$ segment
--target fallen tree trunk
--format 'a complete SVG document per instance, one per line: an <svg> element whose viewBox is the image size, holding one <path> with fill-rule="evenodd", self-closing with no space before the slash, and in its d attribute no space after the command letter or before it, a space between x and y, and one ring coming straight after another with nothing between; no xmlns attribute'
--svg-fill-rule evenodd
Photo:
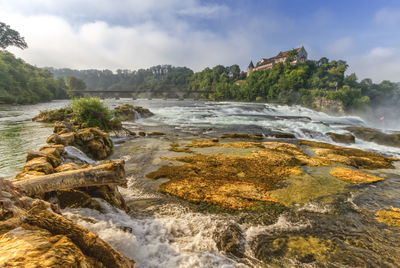
<svg viewBox="0 0 400 268"><path fill-rule="evenodd" d="M93 167L56 173L40 176L30 176L23 180L13 182L14 185L20 187L27 192L28 195L37 195L58 190L82 187L109 185L122 185L126 184L124 165L124 161L118 161L114 162L108 163Z"/></svg>

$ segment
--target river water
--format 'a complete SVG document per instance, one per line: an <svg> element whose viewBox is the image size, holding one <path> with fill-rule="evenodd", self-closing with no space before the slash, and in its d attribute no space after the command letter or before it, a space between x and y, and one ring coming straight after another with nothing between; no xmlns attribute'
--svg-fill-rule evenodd
<svg viewBox="0 0 400 268"><path fill-rule="evenodd" d="M126 123L126 127L136 131L162 131L168 133L168 137L158 138L116 138L117 144L112 159L125 159L127 164L128 189L120 189L132 210L129 214L103 203L103 213L89 209L67 209L63 211L65 215L96 233L116 248L137 262L137 267L313 267L312 261L301 263L293 259L282 260L278 263L262 255L262 247L255 245L260 236L278 238L291 234L307 234L311 236L323 236L342 246L341 251L349 252L326 265L330 267L343 267L341 257L356 267L396 267L392 259L400 259L398 247L400 235L396 229L391 228L383 230L382 226L376 223L371 215L378 209L390 206L400 207L400 177L397 169L388 173L384 182L368 186L356 187L339 198L334 210L316 203L309 203L279 217L270 223L242 220L243 215L226 215L201 212L186 203L159 193L156 189L160 182L154 182L145 178L145 174L155 170L161 163L160 157L168 154L169 143L188 138L203 136L215 136L219 133L232 132L262 134L267 137L273 131L293 133L297 138L333 143L325 132L346 133L345 126L369 126L368 122L354 116L335 117L298 106L281 106L273 104L163 100L122 100L105 100L111 108L126 103L142 106L151 110L155 116L132 123ZM59 108L68 105L68 101L54 101L50 103L22 106L0 106L0 177L11 178L22 168L27 151L37 149L52 132L52 125L32 122L31 118L38 114L40 110ZM244 237L245 257L239 258L222 253L217 248L214 237L222 228L237 223ZM400 149L358 140L350 146L387 155L400 157ZM348 242L351 237L365 246L359 247ZM334 215L338 209L343 212L340 217ZM130 231L120 227L129 227Z"/></svg>

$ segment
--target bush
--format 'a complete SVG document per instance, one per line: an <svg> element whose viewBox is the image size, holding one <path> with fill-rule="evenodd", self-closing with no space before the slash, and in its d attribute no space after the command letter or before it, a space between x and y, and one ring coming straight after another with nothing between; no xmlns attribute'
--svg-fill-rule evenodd
<svg viewBox="0 0 400 268"><path fill-rule="evenodd" d="M120 127L120 123L119 120L112 119L112 115L110 111L106 105L102 103L100 99L95 97L90 97L88 98L81 98L73 99L71 107L73 111L73 115L76 122L78 124L83 128L86 127L98 127L106 131L114 130Z"/></svg>

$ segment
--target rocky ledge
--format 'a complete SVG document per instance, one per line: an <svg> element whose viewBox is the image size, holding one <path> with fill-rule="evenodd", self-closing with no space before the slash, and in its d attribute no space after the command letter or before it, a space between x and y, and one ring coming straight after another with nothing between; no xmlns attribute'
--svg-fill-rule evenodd
<svg viewBox="0 0 400 268"><path fill-rule="evenodd" d="M92 233L62 216L59 210L68 207L85 207L102 211L102 207L97 198L101 198L113 206L126 211L129 210L117 187L126 185L124 162L120 161L98 163L91 159L87 155L95 159L104 159L111 154L113 146L112 142L108 134L96 128L78 129L68 122L56 122L53 135L47 139L48 145L41 148L36 152L29 152L23 170L11 181L0 179L0 249L2 253L0 257L0 267L118 267L134 267L134 262L115 250L96 235Z"/></svg>

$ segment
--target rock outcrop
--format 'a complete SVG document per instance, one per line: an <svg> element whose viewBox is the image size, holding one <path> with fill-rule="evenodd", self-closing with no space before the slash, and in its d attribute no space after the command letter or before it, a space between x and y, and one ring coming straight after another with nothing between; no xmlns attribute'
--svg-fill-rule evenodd
<svg viewBox="0 0 400 268"><path fill-rule="evenodd" d="M319 111L335 114L344 114L345 110L344 106L342 102L338 100L332 100L325 97L318 97L313 100L312 105L313 108Z"/></svg>
<svg viewBox="0 0 400 268"><path fill-rule="evenodd" d="M61 215L48 203L44 201L27 197L9 181L0 179L0 223L0 267L53 267L57 268L72 267L85 267L90 268L105 267L113 267L130 268L134 267L134 262L116 251L95 234L65 218Z"/></svg>
<svg viewBox="0 0 400 268"><path fill-rule="evenodd" d="M329 132L325 134L328 135L334 142L347 144L351 144L355 143L355 137L353 135L349 134L341 134Z"/></svg>
<svg viewBox="0 0 400 268"><path fill-rule="evenodd" d="M366 141L373 142L379 144L388 146L399 147L400 149L400 134L387 134L375 129L363 127L349 127L345 129L351 132L358 138Z"/></svg>
<svg viewBox="0 0 400 268"><path fill-rule="evenodd" d="M56 122L54 130L54 134L47 139L47 143L52 144L67 146L74 146L78 148L92 158L96 160L106 159L111 153L113 148L113 144L110 137L108 133L102 131L98 128L93 128L75 129L70 123L64 122Z"/></svg>
<svg viewBox="0 0 400 268"><path fill-rule="evenodd" d="M122 121L134 121L142 118L146 118L150 117L154 115L150 110L139 106L134 106L129 104L125 104L117 107L113 110L113 113L115 117Z"/></svg>

